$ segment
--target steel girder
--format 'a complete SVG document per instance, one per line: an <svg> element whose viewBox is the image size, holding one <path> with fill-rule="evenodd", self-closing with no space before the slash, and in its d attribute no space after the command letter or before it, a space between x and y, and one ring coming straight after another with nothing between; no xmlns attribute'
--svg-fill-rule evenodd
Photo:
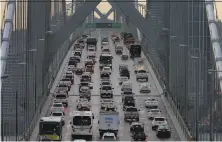
<svg viewBox="0 0 222 142"><path fill-rule="evenodd" d="M84 5L81 5L67 22L64 26L63 26L54 34L50 36L49 46L48 51L48 62L50 62L54 55L57 50L61 45L69 36L85 19L96 7L101 1L102 0L87 0ZM115 0L111 1L112 0L108 0L112 6L113 7L119 9L123 14L127 16L130 21L141 31L143 31L143 33L149 40L150 35L148 31L147 32L147 27L150 25L135 8L133 4L124 0L120 2ZM84 10L84 11L82 10L83 8ZM114 4L115 2L115 6Z"/></svg>

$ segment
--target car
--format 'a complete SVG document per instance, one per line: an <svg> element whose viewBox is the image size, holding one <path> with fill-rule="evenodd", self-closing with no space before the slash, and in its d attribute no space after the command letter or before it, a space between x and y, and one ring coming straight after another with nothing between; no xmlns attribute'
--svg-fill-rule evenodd
<svg viewBox="0 0 222 142"><path fill-rule="evenodd" d="M89 100L85 98L81 98L77 100L76 99L77 104L76 107L78 108L83 104L89 104L87 105L91 106Z"/></svg>
<svg viewBox="0 0 222 142"><path fill-rule="evenodd" d="M160 138L170 138L171 136L171 130L168 124L164 124L166 125L159 125L156 131L156 136Z"/></svg>
<svg viewBox="0 0 222 142"><path fill-rule="evenodd" d="M156 117L161 116L161 111L158 109L151 109L149 110L148 111L148 119L151 119L152 120Z"/></svg>
<svg viewBox="0 0 222 142"><path fill-rule="evenodd" d="M72 71L73 73L76 69L76 65L69 65L67 69L67 71Z"/></svg>
<svg viewBox="0 0 222 142"><path fill-rule="evenodd" d="M90 104L88 103L81 103L81 104L77 106L77 110L80 111L90 111Z"/></svg>
<svg viewBox="0 0 222 142"><path fill-rule="evenodd" d="M96 51L96 47L92 45L91 44L88 48L88 52L90 52L95 53Z"/></svg>
<svg viewBox="0 0 222 142"><path fill-rule="evenodd" d="M114 87L113 89L111 85L103 85L102 87L101 85L100 92L101 94L105 93L108 92L106 93L113 92L112 90L114 89Z"/></svg>
<svg viewBox="0 0 222 142"><path fill-rule="evenodd" d="M73 61L77 63L80 63L81 60L79 56L72 56L74 57L70 57L69 61Z"/></svg>
<svg viewBox="0 0 222 142"><path fill-rule="evenodd" d="M84 93L90 93L91 91L90 87L88 86L83 86L81 87L79 92Z"/></svg>
<svg viewBox="0 0 222 142"><path fill-rule="evenodd" d="M85 70L85 68L77 68L75 72L76 75L82 75Z"/></svg>
<svg viewBox="0 0 222 142"><path fill-rule="evenodd" d="M122 85L124 81L125 82L129 80L128 77L123 77L125 76L119 78L119 85Z"/></svg>
<svg viewBox="0 0 222 142"><path fill-rule="evenodd" d="M147 137L145 133L143 132L134 132L136 133L132 133L131 138L132 136L132 141L146 141Z"/></svg>
<svg viewBox="0 0 222 142"><path fill-rule="evenodd" d="M128 58L129 58L127 54L122 54L121 56L121 60L128 60Z"/></svg>
<svg viewBox="0 0 222 142"><path fill-rule="evenodd" d="M77 51L77 49L74 53L74 56L81 57L82 53L81 51Z"/></svg>
<svg viewBox="0 0 222 142"><path fill-rule="evenodd" d="M81 76L80 81L82 82L86 82L87 81L91 82L91 77L90 73L86 72L84 72Z"/></svg>
<svg viewBox="0 0 222 142"><path fill-rule="evenodd" d="M102 86L105 85L112 85L110 81L102 81L100 85Z"/></svg>
<svg viewBox="0 0 222 142"><path fill-rule="evenodd" d="M57 92L62 91L66 92L68 95L69 88L67 84L61 83L57 86Z"/></svg>
<svg viewBox="0 0 222 142"><path fill-rule="evenodd" d="M63 104L58 102L56 102L52 104L50 109L51 111L60 110L63 112L65 111L65 108Z"/></svg>
<svg viewBox="0 0 222 142"><path fill-rule="evenodd" d="M110 67L103 67L102 71L100 72L106 72L110 74L111 74L112 71Z"/></svg>
<svg viewBox="0 0 222 142"><path fill-rule="evenodd" d="M109 39L107 38L103 38L101 43L103 44L101 45L105 45L109 44Z"/></svg>
<svg viewBox="0 0 222 142"><path fill-rule="evenodd" d="M159 125L167 125L168 124L166 118L164 117L154 117L153 121L152 122L152 130L156 130L157 129Z"/></svg>
<svg viewBox="0 0 222 142"><path fill-rule="evenodd" d="M80 93L80 89L85 86L90 87L88 88L93 89L93 84L90 82L81 82L79 85L79 91Z"/></svg>
<svg viewBox="0 0 222 142"><path fill-rule="evenodd" d="M113 104L114 103L113 99L102 99L100 100L101 108L101 109L105 109L108 103L109 104Z"/></svg>
<svg viewBox="0 0 222 142"><path fill-rule="evenodd" d="M150 85L146 82L147 83L143 83L139 85L140 93L150 93L151 92L150 87Z"/></svg>
<svg viewBox="0 0 222 142"><path fill-rule="evenodd" d="M100 77L102 79L109 79L110 78L110 74L106 72L101 72Z"/></svg>
<svg viewBox="0 0 222 142"><path fill-rule="evenodd" d="M94 54L88 54L87 57L88 60L92 60L94 63L95 65L96 61L96 55Z"/></svg>
<svg viewBox="0 0 222 142"><path fill-rule="evenodd" d="M68 78L63 78L60 80L60 84L64 84L68 85L68 91L70 91L71 87L72 84L70 79Z"/></svg>
<svg viewBox="0 0 222 142"><path fill-rule="evenodd" d="M53 95L54 99L55 97L54 102L62 103L64 106L64 107L68 107L68 99L69 95L68 97L67 93L63 92L58 92L54 94Z"/></svg>
<svg viewBox="0 0 222 142"><path fill-rule="evenodd" d="M158 100L154 98L149 98L145 100L145 107L148 108L158 108Z"/></svg>
<svg viewBox="0 0 222 142"><path fill-rule="evenodd" d="M91 60L89 59L85 61L85 66L90 65L94 66L94 62L91 58Z"/></svg>
<svg viewBox="0 0 222 142"><path fill-rule="evenodd" d="M115 137L115 133L107 132L105 133L104 133L101 139L103 141L113 141L117 140L116 135Z"/></svg>
<svg viewBox="0 0 222 142"><path fill-rule="evenodd" d="M65 123L65 120L64 119L65 113L63 111L59 110L53 110L50 114L50 116L55 117L61 117L62 121L62 125L66 124Z"/></svg>
<svg viewBox="0 0 222 142"><path fill-rule="evenodd" d="M131 133L136 132L144 132L144 124L139 122L132 122L130 126L130 131Z"/></svg>
<svg viewBox="0 0 222 142"><path fill-rule="evenodd" d="M127 82L123 82L121 87L121 91L128 91L126 92L131 91L132 93L132 83L125 81Z"/></svg>
<svg viewBox="0 0 222 142"><path fill-rule="evenodd" d="M110 54L110 49L108 48L103 48L102 51L102 53L109 54Z"/></svg>
<svg viewBox="0 0 222 142"><path fill-rule="evenodd" d="M94 66L92 65L88 65L86 66L85 67L85 71L87 72L94 73Z"/></svg>

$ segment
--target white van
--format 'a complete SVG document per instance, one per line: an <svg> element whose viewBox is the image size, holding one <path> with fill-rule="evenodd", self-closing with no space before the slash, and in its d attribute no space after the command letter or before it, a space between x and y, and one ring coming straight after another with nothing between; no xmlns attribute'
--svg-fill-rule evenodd
<svg viewBox="0 0 222 142"><path fill-rule="evenodd" d="M123 82L122 85L121 91L132 91L132 83L127 82Z"/></svg>

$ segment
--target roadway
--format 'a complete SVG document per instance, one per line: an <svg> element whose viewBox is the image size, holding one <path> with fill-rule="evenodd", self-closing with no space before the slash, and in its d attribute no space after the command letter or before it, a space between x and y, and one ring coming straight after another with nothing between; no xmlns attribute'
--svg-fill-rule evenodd
<svg viewBox="0 0 222 142"><path fill-rule="evenodd" d="M111 41L110 43L111 53L114 56L113 61L113 69L111 77L112 82L114 90L114 99L120 115L119 141L131 141L131 137L129 131L129 123L124 122L124 113L122 109L121 98L121 92L119 84L119 72L118 68L119 64L127 64L131 72L130 75L131 77L129 81L133 83L133 91L136 97L136 104L140 111L140 121L145 124L145 132L148 137L148 141L159 141L164 140L175 141L179 141L180 139L167 112L158 92L157 87L154 82L153 77L149 74L149 82L151 86L151 93L147 94L143 94L139 93L139 84L136 80L136 77L134 73L133 62L132 60L122 61L120 57L115 54L115 49ZM148 120L147 113L147 109L144 105L144 101L148 96L156 97L159 101L159 108L162 112L163 116L165 116L168 120L169 126L170 124L172 134L170 139L160 139L156 137L155 131L152 131L151 124L152 120ZM96 63L95 68L95 72L92 76L93 84L92 96L91 101L92 108L91 108L93 112L95 117L93 125L93 140L99 140L98 124L98 120L100 108L100 96L99 92L100 84L100 76L99 63ZM71 141L71 132L72 132L70 124L71 120L71 115L72 111L76 110L76 101L79 97L78 98L79 91L78 93L79 76L75 75L75 79L74 84L71 89L69 93L69 105L66 111L65 122L63 129L63 141ZM71 51L69 51L67 56L62 66L61 67L55 82L50 92L54 92L57 85L63 74L66 70L69 57L71 55ZM97 52L97 58L101 53L101 44L100 46L101 37L100 33L101 32L97 31L92 33L92 35L98 37ZM37 125L32 135L31 140L38 140L38 127ZM83 63L86 58L86 49L83 50L81 63ZM125 47L123 52L129 52ZM50 115L48 111L46 115ZM50 102L52 103L53 97Z"/></svg>

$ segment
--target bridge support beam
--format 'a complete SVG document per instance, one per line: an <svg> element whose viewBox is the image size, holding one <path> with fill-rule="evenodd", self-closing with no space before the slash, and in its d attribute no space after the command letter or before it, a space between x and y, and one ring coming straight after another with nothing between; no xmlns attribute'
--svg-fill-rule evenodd
<svg viewBox="0 0 222 142"><path fill-rule="evenodd" d="M84 5L79 6L76 11L65 25L60 28L56 33L50 36L49 47L47 52L48 54L47 59L48 57L48 62L50 62L57 50L61 45L71 34L85 19L96 7L101 1L102 0L86 0L86 1L84 4ZM148 33L153 33L148 31L147 32L147 27L150 25L141 15L135 8L135 7L131 2L127 2L126 0L120 2L115 0L113 1L108 0L114 9L114 7L118 7L117 9L119 9L135 26L136 28L137 26L140 31L143 31L143 33L149 40L150 34ZM113 3L115 3L115 6L114 5Z"/></svg>

